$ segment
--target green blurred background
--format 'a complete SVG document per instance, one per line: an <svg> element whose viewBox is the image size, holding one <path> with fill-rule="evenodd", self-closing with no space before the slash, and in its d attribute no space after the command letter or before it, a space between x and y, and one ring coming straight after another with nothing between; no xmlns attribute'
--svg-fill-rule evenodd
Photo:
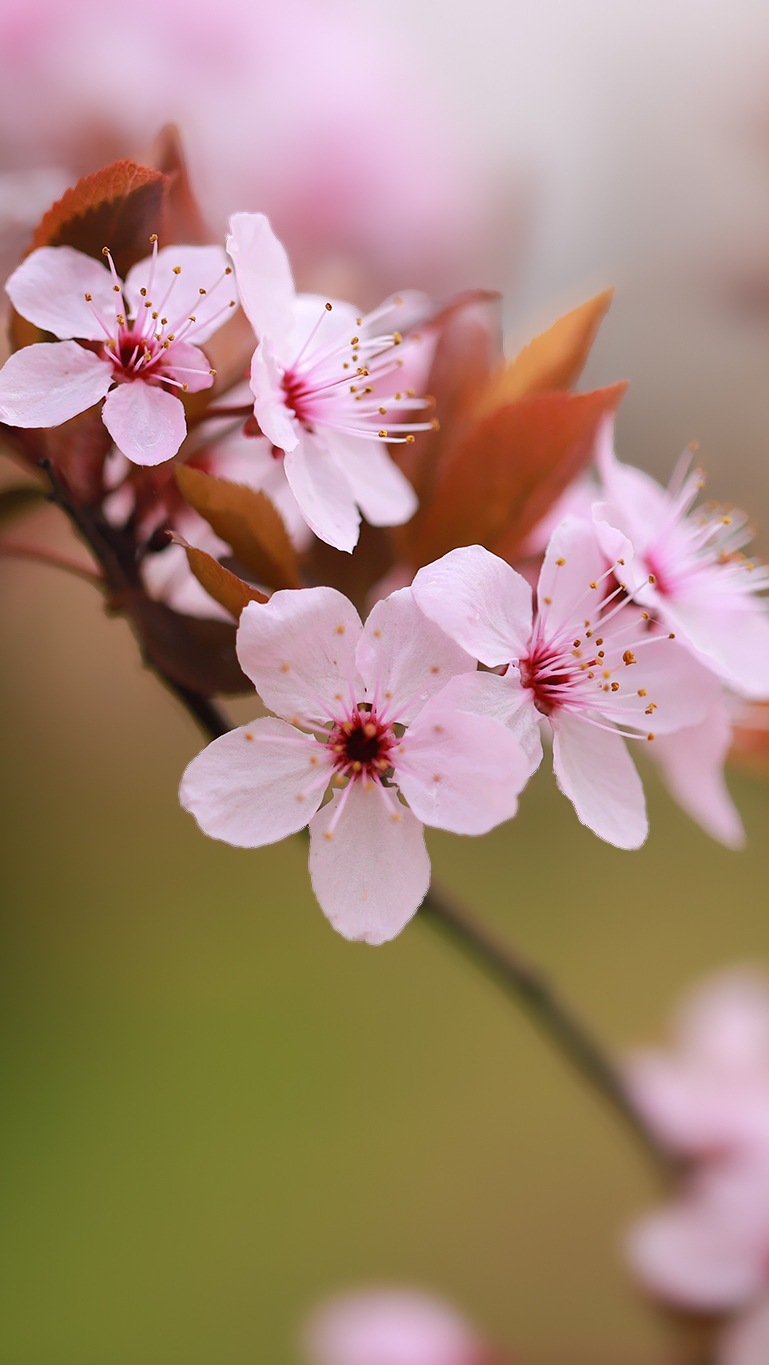
<svg viewBox="0 0 769 1365"><path fill-rule="evenodd" d="M236 1365L295 1362L298 1325L307 1308L328 1292L364 1282L411 1282L443 1293L502 1341L515 1344L525 1365L641 1365L661 1359L656 1329L623 1277L617 1249L624 1225L658 1195L641 1155L596 1098L584 1091L522 1017L431 925L417 918L393 944L377 949L346 943L332 931L312 899L301 840L250 853L206 840L176 804L179 773L202 743L192 723L140 664L126 625L104 619L96 592L43 567L1 564L4 669L2 1045L2 1258L0 1282L3 1358L16 1365ZM708 840L649 778L652 836L640 853L618 853L584 830L544 772L526 790L518 820L480 840L432 836L434 870L546 969L587 1018L617 1046L658 1035L678 993L702 974L734 961L769 959L766 881L768 786L741 774L731 780L751 838L747 853L731 854ZM51 508L29 522L29 539L40 538L59 515ZM245 720L248 701L232 707Z"/></svg>

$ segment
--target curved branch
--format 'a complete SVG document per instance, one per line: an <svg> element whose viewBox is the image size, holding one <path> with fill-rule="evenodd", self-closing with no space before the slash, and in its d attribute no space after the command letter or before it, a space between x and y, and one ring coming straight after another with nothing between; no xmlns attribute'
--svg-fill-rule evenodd
<svg viewBox="0 0 769 1365"><path fill-rule="evenodd" d="M40 547L14 542L0 542L0 557L22 559L43 564L60 569L80 578L101 589L106 585L103 576L90 570L73 559L59 554L44 547Z"/></svg>

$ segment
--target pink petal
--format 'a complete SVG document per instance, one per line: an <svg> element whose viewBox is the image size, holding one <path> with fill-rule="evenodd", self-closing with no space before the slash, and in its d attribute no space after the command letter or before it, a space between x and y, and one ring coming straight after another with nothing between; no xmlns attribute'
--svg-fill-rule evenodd
<svg viewBox="0 0 769 1365"><path fill-rule="evenodd" d="M196 346L184 341L180 341L172 344L167 353L166 359L162 367L162 374L183 384L187 384L189 392L194 393L207 389L213 385L214 379L209 362L203 351Z"/></svg>
<svg viewBox="0 0 769 1365"><path fill-rule="evenodd" d="M765 1365L769 1358L769 1298L764 1290L764 1296L727 1327L720 1344L719 1365Z"/></svg>
<svg viewBox="0 0 769 1365"><path fill-rule="evenodd" d="M534 705L531 690L520 687L520 675L515 667L511 666L503 677L495 674L480 671L459 675L451 679L440 693L438 699L441 706L490 717L506 726L520 745L528 761L530 775L539 767L543 754L541 736L541 726L543 718Z"/></svg>
<svg viewBox="0 0 769 1365"><path fill-rule="evenodd" d="M417 509L418 501L412 485L390 457L384 443L332 432L327 437L328 444L332 443L337 462L344 471L358 505L369 523L374 526L396 526L409 521Z"/></svg>
<svg viewBox="0 0 769 1365"><path fill-rule="evenodd" d="M696 988L686 999L677 1016L675 1034L681 1053L714 1073L747 1077L769 1087L769 978L758 969L735 969L719 973Z"/></svg>
<svg viewBox="0 0 769 1365"><path fill-rule="evenodd" d="M621 686L617 693L601 694L600 708L610 719L616 708L618 722L626 719L622 712L628 705L628 691L634 704L640 688L646 691L645 703L656 704L653 713L646 719L639 708L637 724L648 720L649 729L656 737L702 721L719 699L722 689L718 679L676 639L672 641L660 635L648 637L642 628L635 631L624 627L623 617L633 608L629 608L617 618L618 631L606 631L607 649L619 635L619 651L626 643L633 646L636 662L622 667L614 676Z"/></svg>
<svg viewBox="0 0 769 1365"><path fill-rule="evenodd" d="M311 822L310 870L314 892L331 925L346 938L378 945L395 937L417 910L430 886L430 865L420 821L397 800L394 792L357 781L318 812ZM337 825L331 829L340 800L346 801Z"/></svg>
<svg viewBox="0 0 769 1365"><path fill-rule="evenodd" d="M450 1306L431 1296L413 1291L380 1289L349 1294L330 1301L314 1313L304 1332L309 1365L470 1365L481 1360L482 1344L471 1328Z"/></svg>
<svg viewBox="0 0 769 1365"><path fill-rule="evenodd" d="M343 716L346 708L356 702L362 694L363 684L355 669L355 651L362 629L358 614L345 596L330 587L322 586L308 589L276 591L266 604L249 603L241 615L237 638L237 650L240 663L268 707L288 719L298 716L300 720L322 726L332 717Z"/></svg>
<svg viewBox="0 0 769 1365"><path fill-rule="evenodd" d="M621 848L631 849L641 847L648 832L643 786L621 736L602 729L579 717L559 712L551 717L553 732L553 766L560 789L572 802L579 819L601 838Z"/></svg>
<svg viewBox="0 0 769 1365"><path fill-rule="evenodd" d="M643 555L669 517L670 497L666 490L647 473L617 461L613 448L613 419L605 419L597 443L597 463L606 502L613 505L618 517L612 524L629 537L637 555Z"/></svg>
<svg viewBox="0 0 769 1365"><path fill-rule="evenodd" d="M310 527L320 539L340 550L351 553L358 541L360 518L350 485L333 452L316 436L302 430L296 448L285 453L284 464L286 476L303 516Z"/></svg>
<svg viewBox="0 0 769 1365"><path fill-rule="evenodd" d="M270 717L242 726L213 741L186 768L179 791L182 807L192 813L204 833L239 847L257 847L279 841L305 826L320 804L325 790L320 774L331 771L321 745L280 720Z"/></svg>
<svg viewBox="0 0 769 1365"><path fill-rule="evenodd" d="M419 570L412 584L416 599L422 610L475 657L488 667L497 667L527 654L532 628L532 593L529 584L506 563L480 545L454 549L437 561Z"/></svg>
<svg viewBox="0 0 769 1365"><path fill-rule="evenodd" d="M291 269L285 249L275 236L265 215L258 213L237 213L232 216L226 246L234 265L242 306L258 338L269 337L285 365L295 358L282 350L292 331L293 311L295 292Z"/></svg>
<svg viewBox="0 0 769 1365"><path fill-rule="evenodd" d="M8 279L5 287L16 310L38 326L63 339L106 340L105 330L99 323L85 298L86 292L91 294L94 307L104 320L111 335L116 333L116 313L123 308L121 297L113 291L113 282L109 269L102 263L68 246L40 248L32 252Z"/></svg>
<svg viewBox="0 0 769 1365"><path fill-rule="evenodd" d="M440 695L424 707L414 724L410 726L394 753L395 779L416 816L426 824L460 834L480 835L515 815L518 807L518 794L530 776L530 766L520 746L510 732L489 717L444 708Z"/></svg>
<svg viewBox="0 0 769 1365"><path fill-rule="evenodd" d="M548 634L552 636L556 631L574 624L587 615L600 599L604 585L600 583L597 590L590 587L591 582L598 582L610 565L600 546L595 527L592 523L569 515L557 527L549 541L538 583L539 612L546 612Z"/></svg>
<svg viewBox="0 0 769 1365"><path fill-rule="evenodd" d="M659 736L652 747L653 756L659 764L664 781L675 801L711 836L731 848L738 849L745 845L745 834L741 819L727 788L724 775L724 763L731 744L732 727L724 703L717 703L700 724L682 729L672 734Z"/></svg>
<svg viewBox="0 0 769 1365"><path fill-rule="evenodd" d="M282 386L283 368L279 365L269 341L265 339L257 348L252 358L250 377L252 391L254 395L254 413L262 431L277 448L286 452L294 450L299 440L299 426L286 405Z"/></svg>
<svg viewBox="0 0 769 1365"><path fill-rule="evenodd" d="M698 1208L683 1203L640 1221L628 1239L628 1253L632 1266L652 1293L674 1304L701 1311L715 1311L733 1308L743 1304L763 1288L763 1268L750 1248L740 1244L739 1238L728 1234L716 1223L703 1216Z"/></svg>
<svg viewBox="0 0 769 1365"><path fill-rule="evenodd" d="M409 723L428 699L440 690L455 673L475 672L475 660L456 644L437 626L423 615L416 603L411 588L402 588L376 604L369 615L356 652L356 664L365 683L368 697L375 705L404 723Z"/></svg>
<svg viewBox="0 0 769 1365"><path fill-rule="evenodd" d="M160 388L139 380L117 386L110 392L104 404L103 421L119 449L134 463L144 466L154 466L169 460L176 454L186 435L186 423L183 405L179 399Z"/></svg>
<svg viewBox="0 0 769 1365"><path fill-rule="evenodd" d="M180 330L192 315L197 319L189 334L197 344L204 342L227 320L227 314L221 312L237 294L234 275L221 279L230 264L223 248L216 245L165 246L157 253L151 297L156 307L163 305L163 315L169 318L168 329L171 333ZM153 268L151 256L132 267L126 279L125 292L131 307L131 315L142 317L150 294L145 299L139 291L149 286ZM173 272L176 266L182 267L178 276Z"/></svg>
<svg viewBox="0 0 769 1365"><path fill-rule="evenodd" d="M112 382L112 366L73 341L38 343L25 347L11 355L0 372L0 412L3 421L15 426L39 428L57 426L90 407L106 394Z"/></svg>
<svg viewBox="0 0 769 1365"><path fill-rule="evenodd" d="M687 643L721 676L748 697L763 699L769 697L769 617L764 599L736 595L726 602L719 602L718 597L708 590L702 592L679 597L674 601L658 596L659 611L667 623L671 625L680 639Z"/></svg>

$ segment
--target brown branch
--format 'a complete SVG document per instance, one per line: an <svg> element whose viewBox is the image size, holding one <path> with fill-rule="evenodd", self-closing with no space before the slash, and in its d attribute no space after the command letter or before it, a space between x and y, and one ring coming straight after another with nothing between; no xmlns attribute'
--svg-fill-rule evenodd
<svg viewBox="0 0 769 1365"><path fill-rule="evenodd" d="M20 543L0 542L0 556L36 562L57 568L80 578L101 589L106 585L103 576L90 570L76 561L45 548Z"/></svg>
<svg viewBox="0 0 769 1365"><path fill-rule="evenodd" d="M504 991L519 1003L560 1052L604 1099L638 1140L666 1178L675 1173L676 1163L654 1134L636 1108L613 1061L569 1007L562 1002L542 975L455 900L452 896L432 882L419 914L445 929L459 947L497 981Z"/></svg>

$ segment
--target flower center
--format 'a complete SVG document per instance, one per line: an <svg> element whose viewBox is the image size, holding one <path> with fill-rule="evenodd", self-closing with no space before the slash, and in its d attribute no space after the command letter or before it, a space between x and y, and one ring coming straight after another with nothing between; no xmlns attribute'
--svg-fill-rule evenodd
<svg viewBox="0 0 769 1365"><path fill-rule="evenodd" d="M551 650L538 656L533 655L519 663L522 686L533 691L535 707L544 715L550 715L555 707L564 699L561 690L569 686L572 680L572 675L564 666L563 658L556 655Z"/></svg>
<svg viewBox="0 0 769 1365"><path fill-rule="evenodd" d="M392 727L378 720L374 712L359 710L356 715L336 726L332 732L329 743L334 757L334 768L340 775L354 779L360 776L379 779L392 766L391 751L397 740Z"/></svg>

